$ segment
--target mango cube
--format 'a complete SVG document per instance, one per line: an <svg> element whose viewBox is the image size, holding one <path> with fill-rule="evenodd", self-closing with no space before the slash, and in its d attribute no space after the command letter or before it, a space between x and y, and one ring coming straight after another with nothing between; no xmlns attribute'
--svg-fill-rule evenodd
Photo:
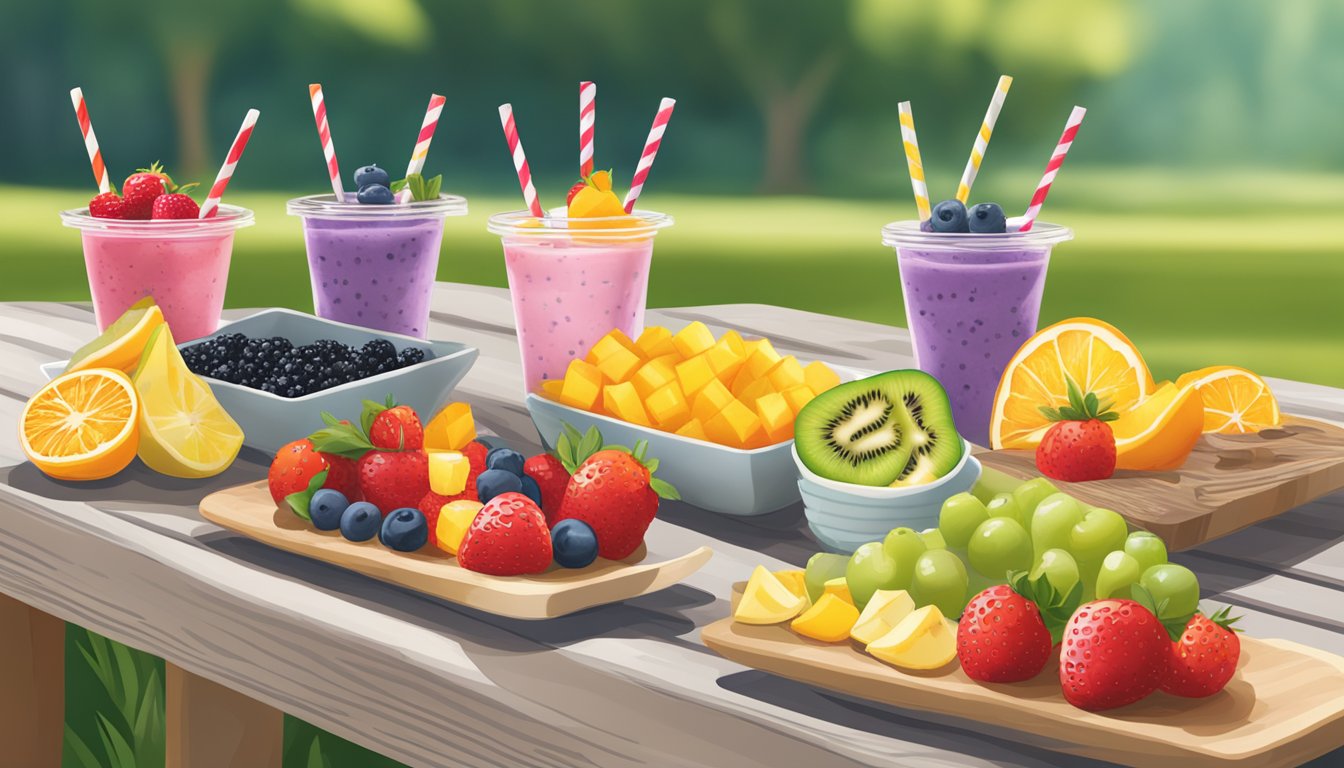
<svg viewBox="0 0 1344 768"><path fill-rule="evenodd" d="M776 391L780 391L805 383L804 369L794 356L790 355L784 357L768 370L765 376L769 380Z"/></svg>
<svg viewBox="0 0 1344 768"><path fill-rule="evenodd" d="M716 379L714 372L707 359L702 355L698 355L676 365L676 374L685 396L693 397L697 394L708 384Z"/></svg>
<svg viewBox="0 0 1344 768"><path fill-rule="evenodd" d="M719 341L725 344L736 353L745 358L747 351L743 338L739 332L735 330L730 330L721 335Z"/></svg>
<svg viewBox="0 0 1344 768"><path fill-rule="evenodd" d="M757 415L765 432L765 436L768 444L775 444L791 439L793 435L794 415L783 395L772 392L758 399L755 405Z"/></svg>
<svg viewBox="0 0 1344 768"><path fill-rule="evenodd" d="M782 358L769 341L765 339L743 342L747 356L747 367L755 378L762 376Z"/></svg>
<svg viewBox="0 0 1344 768"><path fill-rule="evenodd" d="M608 334L591 349L589 357L608 382L618 383L628 380L644 361L612 335Z"/></svg>
<svg viewBox="0 0 1344 768"><path fill-rule="evenodd" d="M585 410L594 410L601 394L604 378L600 370L592 364L580 359L574 359L567 368L559 398L562 403Z"/></svg>
<svg viewBox="0 0 1344 768"><path fill-rule="evenodd" d="M603 388L603 410L612 416L623 421L643 426L652 426L651 422L638 393L631 382L624 382L618 384L608 385Z"/></svg>
<svg viewBox="0 0 1344 768"><path fill-rule="evenodd" d="M707 422L715 416L735 398L722 381L716 379L706 384L694 398L692 408L692 416L702 422Z"/></svg>
<svg viewBox="0 0 1344 768"><path fill-rule="evenodd" d="M756 439L761 430L760 420L753 411L739 401L734 400L705 424L705 429L711 440L732 447L743 448Z"/></svg>
<svg viewBox="0 0 1344 768"><path fill-rule="evenodd" d="M704 354L715 374L721 380L732 380L745 362L745 355L736 351L726 342L721 340L708 350Z"/></svg>
<svg viewBox="0 0 1344 768"><path fill-rule="evenodd" d="M660 429L667 431L675 430L688 420L690 416L690 408L679 386L675 381L661 388L645 399L645 407L654 424Z"/></svg>
<svg viewBox="0 0 1344 768"><path fill-rule="evenodd" d="M647 398L655 392L670 383L677 382L677 377L673 365L663 359L659 358L644 363L634 374L630 380L641 397Z"/></svg>
<svg viewBox="0 0 1344 768"><path fill-rule="evenodd" d="M672 334L669 329L659 326L652 326L645 329L635 343L636 349L644 358L650 359L675 352L676 348L672 340Z"/></svg>
<svg viewBox="0 0 1344 768"><path fill-rule="evenodd" d="M480 502L468 500L456 500L442 506L435 527L433 541L438 548L452 555L456 554L468 529L483 506Z"/></svg>
<svg viewBox="0 0 1344 768"><path fill-rule="evenodd" d="M435 451L428 452L428 472L431 491L442 496L454 496L464 491L470 468L469 459L458 451Z"/></svg>
<svg viewBox="0 0 1344 768"><path fill-rule="evenodd" d="M822 642L837 643L848 639L850 631L859 618L859 611L855 606L839 598L834 594L824 594L816 603L791 622L791 629L799 634Z"/></svg>
<svg viewBox="0 0 1344 768"><path fill-rule="evenodd" d="M642 356L635 341L631 339L625 332L618 328L615 328L603 337L614 340L633 353Z"/></svg>
<svg viewBox="0 0 1344 768"><path fill-rule="evenodd" d="M768 378L762 378L752 382L740 391L736 393L736 397L750 408L755 408L757 400L764 396L776 392Z"/></svg>
<svg viewBox="0 0 1344 768"><path fill-rule="evenodd" d="M815 361L810 363L803 369L805 382L815 394L820 394L840 384L840 376L822 361Z"/></svg>
<svg viewBox="0 0 1344 768"><path fill-rule="evenodd" d="M716 343L713 334L703 322L695 321L685 327L673 337L673 343L678 353L685 359L690 359L706 351Z"/></svg>
<svg viewBox="0 0 1344 768"><path fill-rule="evenodd" d="M563 379L548 379L541 382L540 387L542 395L552 400L559 400L563 385Z"/></svg>
<svg viewBox="0 0 1344 768"><path fill-rule="evenodd" d="M808 386L800 385L785 390L781 392L796 417L803 407L815 397L814 393Z"/></svg>
<svg viewBox="0 0 1344 768"><path fill-rule="evenodd" d="M700 419L692 418L676 430L675 434L685 437L705 441L709 440L703 425Z"/></svg>
<svg viewBox="0 0 1344 768"><path fill-rule="evenodd" d="M463 402L455 402L447 405L436 414L425 427L423 444L426 449L459 451L476 438L477 434L470 404Z"/></svg>

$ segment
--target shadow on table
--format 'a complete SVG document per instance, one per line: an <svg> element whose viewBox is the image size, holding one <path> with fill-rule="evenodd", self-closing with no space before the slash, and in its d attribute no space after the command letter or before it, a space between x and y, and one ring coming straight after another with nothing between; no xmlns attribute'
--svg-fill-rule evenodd
<svg viewBox="0 0 1344 768"><path fill-rule="evenodd" d="M257 450L243 448L238 459L224 472L211 478L189 479L171 477L154 472L137 460L113 477L95 481L71 482L52 479L27 462L0 469L0 483L52 500L81 502L96 506L103 504L120 505L139 503L158 505L181 505L194 509L204 496L221 489L253 481L265 476L270 459Z"/></svg>
<svg viewBox="0 0 1344 768"><path fill-rule="evenodd" d="M734 545L759 552L800 567L804 566L809 558L824 547L810 535L804 516L801 502L765 515L741 517L711 512L685 504L664 502L659 508L658 519L702 533Z"/></svg>

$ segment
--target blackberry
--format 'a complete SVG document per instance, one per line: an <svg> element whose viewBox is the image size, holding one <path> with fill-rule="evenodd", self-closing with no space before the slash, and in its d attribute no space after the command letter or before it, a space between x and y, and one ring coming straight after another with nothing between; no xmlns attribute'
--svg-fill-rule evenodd
<svg viewBox="0 0 1344 768"><path fill-rule="evenodd" d="M408 347L400 351L399 358L400 366L405 367L417 364L424 361L425 357L424 351L418 348L412 347Z"/></svg>
<svg viewBox="0 0 1344 768"><path fill-rule="evenodd" d="M298 347L283 337L251 338L239 333L226 333L183 348L182 355L189 369L197 374L290 398L298 397L421 362L427 357L422 349L410 347L399 351L389 340L374 339L356 349L332 339L320 339Z"/></svg>

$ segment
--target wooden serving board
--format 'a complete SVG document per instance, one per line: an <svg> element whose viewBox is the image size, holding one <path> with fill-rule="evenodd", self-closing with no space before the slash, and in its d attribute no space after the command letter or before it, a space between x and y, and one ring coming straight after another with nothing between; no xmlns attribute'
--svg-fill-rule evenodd
<svg viewBox="0 0 1344 768"><path fill-rule="evenodd" d="M503 577L480 574L458 566L455 558L429 545L414 553L394 552L375 540L357 543L344 539L338 531L319 531L289 511L277 509L264 481L221 490L204 498L199 505L202 517L224 528L280 549L358 572L368 576L483 611L516 619L547 619L566 615L583 609L648 594L676 584L704 565L712 555L712 549L703 546L673 559L650 563L644 546L625 561L598 560L584 569L553 568L536 576Z"/></svg>
<svg viewBox="0 0 1344 768"><path fill-rule="evenodd" d="M1078 483L1057 483L1060 489L1086 503L1115 510L1134 525L1161 536L1171 551L1188 549L1275 516L1344 487L1344 428L1304 417L1284 416L1282 427L1246 435L1203 435L1181 469L1167 472L1117 471L1111 479ZM1033 451L996 450L976 454L984 464L1021 479L1039 476Z"/></svg>
<svg viewBox="0 0 1344 768"><path fill-rule="evenodd" d="M701 629L704 644L730 660L777 675L841 693L900 707L917 715L922 712L965 719L1030 735L1040 747L1141 768L1226 768L1233 766L1268 768L1296 766L1344 744L1344 658L1285 640L1260 640L1242 636L1239 672L1224 690L1207 699L1185 699L1158 692L1130 706L1101 713L1088 713L1067 703L1060 692L1057 666L1053 663L1033 680L1011 684L982 684L969 680L955 661L940 670L925 672L901 671L866 654L855 644L825 644L800 637L784 625L751 626L725 618Z"/></svg>

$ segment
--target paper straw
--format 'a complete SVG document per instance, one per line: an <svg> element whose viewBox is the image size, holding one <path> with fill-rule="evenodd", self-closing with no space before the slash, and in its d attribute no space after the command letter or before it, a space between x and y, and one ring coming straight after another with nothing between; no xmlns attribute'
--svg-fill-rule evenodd
<svg viewBox="0 0 1344 768"><path fill-rule="evenodd" d="M982 162L998 116L1013 80L1011 76L1000 76L994 93L973 145L971 154L960 181L956 195L956 199L964 204L968 200L970 191Z"/></svg>
<svg viewBox="0 0 1344 768"><path fill-rule="evenodd" d="M1076 136L1081 123L1086 113L1086 108L1075 106L1048 163L1043 176L1038 184L1029 206L1023 216L1023 221L1018 231L1025 232L1031 230L1052 185Z"/></svg>
<svg viewBox="0 0 1344 768"><path fill-rule="evenodd" d="M533 184L530 171L515 123L511 103L499 106L499 113L507 144L515 166L525 203L533 216L539 218L545 218L536 190Z"/></svg>
<svg viewBox="0 0 1344 768"><path fill-rule="evenodd" d="M633 212L635 204L643 188L676 103L674 99L663 98L660 104L636 168L629 191L624 201L624 208L627 213Z"/></svg>
<svg viewBox="0 0 1344 768"><path fill-rule="evenodd" d="M917 141L910 102L906 101L898 104L899 118L904 148L919 218L921 222L931 219L931 212L928 193Z"/></svg>
<svg viewBox="0 0 1344 768"><path fill-rule="evenodd" d="M331 185L337 202L345 202L343 185L338 166L337 158L329 126L328 117L321 85L315 83L309 85L311 102L319 137L326 163Z"/></svg>
<svg viewBox="0 0 1344 768"><path fill-rule="evenodd" d="M444 96L433 94L430 100L407 168L406 175L422 174L429 147L446 100ZM397 194L397 203L406 205L410 200L412 195L409 185Z"/></svg>
<svg viewBox="0 0 1344 768"><path fill-rule="evenodd" d="M582 81L580 85L580 97L579 101L580 113L580 176L585 179L593 173L594 159L595 109L596 84L590 81Z"/></svg>
<svg viewBox="0 0 1344 768"><path fill-rule="evenodd" d="M259 117L259 111L251 108L247 113L238 133L231 146L224 162L207 196L200 209L199 219L207 219L216 215L223 194L234 172Z"/></svg>
<svg viewBox="0 0 1344 768"><path fill-rule="evenodd" d="M75 110L79 127L83 137L91 164L93 173L100 193L106 193L111 191L110 181L89 116L85 100L81 88L77 87L70 91L71 100Z"/></svg>

